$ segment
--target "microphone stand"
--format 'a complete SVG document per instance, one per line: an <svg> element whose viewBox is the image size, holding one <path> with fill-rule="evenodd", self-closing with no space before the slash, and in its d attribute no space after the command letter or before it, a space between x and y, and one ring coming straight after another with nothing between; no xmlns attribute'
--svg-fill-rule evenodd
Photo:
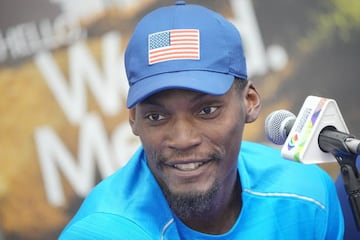
<svg viewBox="0 0 360 240"><path fill-rule="evenodd" d="M343 178L346 194L347 192L348 197L352 210L356 225L358 230L360 230L360 193L359 174L354 163L355 163L356 157L357 156L353 157L349 156L351 157L340 158L336 157L341 168L341 173Z"/></svg>
<svg viewBox="0 0 360 240"><path fill-rule="evenodd" d="M360 230L360 179L358 170L356 166L356 159L358 155L350 151L346 144L346 141L351 135L337 131L334 131L335 127L327 127L322 130L319 136L319 145L320 149L324 151L332 154L336 159L340 166L341 174L343 179L345 190L348 196L355 222L358 230Z"/></svg>

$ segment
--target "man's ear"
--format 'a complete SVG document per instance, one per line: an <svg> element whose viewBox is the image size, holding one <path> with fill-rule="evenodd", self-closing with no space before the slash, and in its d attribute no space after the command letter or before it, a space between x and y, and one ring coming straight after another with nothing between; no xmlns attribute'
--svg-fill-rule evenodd
<svg viewBox="0 0 360 240"><path fill-rule="evenodd" d="M129 109L129 123L131 127L132 131L134 135L138 136L137 128L136 125L137 125L136 122L136 107Z"/></svg>
<svg viewBox="0 0 360 240"><path fill-rule="evenodd" d="M258 118L261 108L261 98L252 82L249 81L244 93L245 94L246 112L246 123L250 123L254 121Z"/></svg>

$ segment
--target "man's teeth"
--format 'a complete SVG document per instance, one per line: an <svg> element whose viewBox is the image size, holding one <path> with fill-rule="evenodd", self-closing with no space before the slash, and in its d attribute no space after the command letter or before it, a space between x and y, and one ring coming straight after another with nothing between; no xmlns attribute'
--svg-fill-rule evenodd
<svg viewBox="0 0 360 240"><path fill-rule="evenodd" d="M198 168L205 163L201 162L196 162L194 163L178 164L173 165L173 167L174 167L180 170L187 171L194 170Z"/></svg>

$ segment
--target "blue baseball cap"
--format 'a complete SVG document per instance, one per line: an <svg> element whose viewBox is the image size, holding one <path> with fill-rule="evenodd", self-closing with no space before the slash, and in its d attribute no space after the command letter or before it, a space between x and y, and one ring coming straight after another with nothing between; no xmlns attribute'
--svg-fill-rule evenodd
<svg viewBox="0 0 360 240"><path fill-rule="evenodd" d="M235 78L247 79L246 64L240 33L235 26L218 13L198 5L187 4L183 1L178 1L175 5L158 8L145 16L137 25L125 51L125 67L129 85L129 90L127 100L127 107L131 108L148 97L163 90L177 88L186 89L214 95L224 95L230 88Z"/></svg>

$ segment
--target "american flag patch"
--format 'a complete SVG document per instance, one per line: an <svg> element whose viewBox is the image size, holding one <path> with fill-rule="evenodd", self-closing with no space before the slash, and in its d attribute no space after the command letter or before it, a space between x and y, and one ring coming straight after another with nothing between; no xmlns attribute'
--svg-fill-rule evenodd
<svg viewBox="0 0 360 240"><path fill-rule="evenodd" d="M148 37L148 52L149 64L154 64L160 62L172 60L185 59L192 59L196 60L200 59L199 36L199 30L195 29L176 29L172 30L164 31L151 34Z"/></svg>

